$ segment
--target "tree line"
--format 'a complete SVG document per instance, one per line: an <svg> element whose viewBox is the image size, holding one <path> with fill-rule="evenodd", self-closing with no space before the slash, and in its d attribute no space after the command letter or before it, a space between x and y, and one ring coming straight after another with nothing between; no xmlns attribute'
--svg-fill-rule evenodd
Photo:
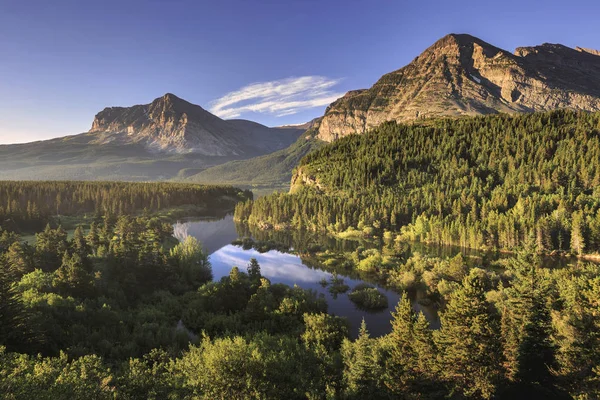
<svg viewBox="0 0 600 400"><path fill-rule="evenodd" d="M582 264L554 270L541 268L532 238L527 249L506 264L504 273L467 267L461 258L440 261L411 257L386 266L398 273L414 272L445 298L439 330L432 330L423 314L416 312L405 294L393 313L390 334L374 339L363 325L357 339L350 338L346 319L327 314L327 302L310 290L272 283L261 274L260 265L253 259L246 268L233 267L229 275L212 282L210 263L200 244L191 237L180 243L170 241L173 227L155 218L123 216L96 220L88 229L78 228L69 240L64 229L47 227L36 235L35 245L24 243L13 233L1 232L0 267L0 392L7 399L70 399L225 398L356 399L435 398L446 397L480 399L526 396L594 398L600 394L600 314L600 266ZM378 254L359 247L354 252L358 264Z"/></svg>
<svg viewBox="0 0 600 400"><path fill-rule="evenodd" d="M0 226L6 229L17 230L37 230L43 227L52 217L69 216L88 214L100 216L109 215L115 216L124 215L133 215L142 211L155 212L166 209L184 206L194 206L206 211L232 209L237 201L252 198L251 192L227 186L169 183L98 182L51 181L47 182L23 181L1 181L0 186Z"/></svg>
<svg viewBox="0 0 600 400"><path fill-rule="evenodd" d="M499 115L457 119L444 119L409 125L387 122L365 135L350 135L321 148L303 158L296 170L297 178L291 194L276 194L240 204L236 208L236 219L267 228L297 228L335 233L354 231L369 236L391 232L403 239L484 249L512 249L520 245L531 234L535 235L539 249L547 252L596 253L600 251L600 114L561 110L527 115Z"/></svg>

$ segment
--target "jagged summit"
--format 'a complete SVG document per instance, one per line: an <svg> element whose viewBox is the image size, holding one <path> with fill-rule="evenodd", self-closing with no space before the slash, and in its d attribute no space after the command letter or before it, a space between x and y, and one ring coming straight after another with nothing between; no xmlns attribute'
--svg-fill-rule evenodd
<svg viewBox="0 0 600 400"><path fill-rule="evenodd" d="M455 52L459 50L471 47L476 44L482 47L491 48L501 51L502 50L480 39L469 34L461 34L451 33L441 38L423 52L424 55L430 52Z"/></svg>
<svg viewBox="0 0 600 400"><path fill-rule="evenodd" d="M215 156L263 154L286 147L297 138L298 132L269 128L263 125L243 120L233 120L225 121L202 108L170 93L167 93L148 104L129 107L112 107L106 108L95 116L90 133L97 135L95 144L100 144L117 141L125 143L140 143L155 151L182 153L196 153L204 155Z"/></svg>
<svg viewBox="0 0 600 400"><path fill-rule="evenodd" d="M565 108L596 111L600 109L600 53L592 50L579 48L573 49L563 45L546 43L538 46L516 48L514 54L467 34L449 34L437 41L405 67L385 75L369 89L349 92L328 107L319 128L319 138L328 141L353 133L361 133L388 120L406 121L439 116L456 116L486 114L502 112L529 112Z"/></svg>

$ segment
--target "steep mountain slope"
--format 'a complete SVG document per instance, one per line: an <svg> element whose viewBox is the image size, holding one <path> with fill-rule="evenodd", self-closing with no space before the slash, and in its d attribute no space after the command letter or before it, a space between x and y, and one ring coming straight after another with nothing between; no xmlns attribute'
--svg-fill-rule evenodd
<svg viewBox="0 0 600 400"><path fill-rule="evenodd" d="M242 187L252 187L254 191L262 189L268 192L279 188L288 189L293 170L303 157L324 144L321 140L316 139L316 135L320 118L305 124L292 127L308 130L300 136L295 143L286 148L267 155L257 157L246 160L232 161L205 170L189 177L190 181L202 183L225 183Z"/></svg>
<svg viewBox="0 0 600 400"><path fill-rule="evenodd" d="M96 115L90 131L82 134L44 141L15 145L0 146L0 179L68 179L91 180L99 179L152 180L164 180L187 174L195 174L206 168L227 162L266 154L285 148L294 142L305 131L301 128L269 128L251 121L239 120L224 121L203 109L168 93L146 105L107 108Z"/></svg>
<svg viewBox="0 0 600 400"><path fill-rule="evenodd" d="M600 112L594 113L556 110L549 112L513 115L493 115L456 119L447 118L407 124L387 122L363 135L350 135L323 146L302 159L292 179L292 189L289 194L274 194L237 206L235 217L261 228L287 229L291 227L348 235L383 235L387 230L402 239L483 249L491 248L513 250L533 236L540 250L600 253L600 143Z"/></svg>
<svg viewBox="0 0 600 400"><path fill-rule="evenodd" d="M289 146L298 136L299 129L272 129L254 122L243 120L223 120L200 107L169 93L147 105L138 105L126 108L118 107L107 108L96 115L90 133L96 134L97 138L94 142L100 144L115 141L123 143L141 143L151 150L176 153L195 153L209 156L244 155L264 154Z"/></svg>
<svg viewBox="0 0 600 400"><path fill-rule="evenodd" d="M512 54L472 36L463 34L450 34L441 39L403 68L385 75L371 89L351 91L328 107L319 130L319 138L328 142L352 133L362 133L386 121L407 121L431 117L541 111L565 108L592 111L600 111L600 57L597 51L580 48L573 49L557 44L544 44L540 46L519 48Z"/></svg>
<svg viewBox="0 0 600 400"><path fill-rule="evenodd" d="M221 183L244 187L262 188L268 191L275 189L282 189L287 190L292 176L292 171L303 157L324 144L324 142L315 138L313 133L301 137L289 147L264 156L255 157L247 160L233 161L207 169L190 177L190 181L201 183Z"/></svg>

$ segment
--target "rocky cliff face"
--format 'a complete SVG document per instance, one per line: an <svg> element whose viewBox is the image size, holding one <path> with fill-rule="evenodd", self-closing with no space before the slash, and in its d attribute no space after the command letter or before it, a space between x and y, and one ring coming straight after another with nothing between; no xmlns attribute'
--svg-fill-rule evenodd
<svg viewBox="0 0 600 400"><path fill-rule="evenodd" d="M594 50L579 48L573 49L557 44L544 44L540 46L519 48L512 54L469 35L451 34L441 39L406 66L383 76L371 89L351 91L328 107L319 128L318 138L328 142L352 133L361 133L386 121L408 121L431 117L487 114L503 112L530 112L566 108L594 111L600 111L600 53Z"/></svg>
<svg viewBox="0 0 600 400"><path fill-rule="evenodd" d="M111 142L134 143L141 143L151 150L176 153L196 153L209 156L234 156L264 154L284 148L293 143L302 132L301 129L282 129L270 128L250 121L240 120L223 120L200 107L183 100L172 94L167 94L148 104L129 107L108 107L96 115L90 132L96 135L95 143L102 144Z"/></svg>

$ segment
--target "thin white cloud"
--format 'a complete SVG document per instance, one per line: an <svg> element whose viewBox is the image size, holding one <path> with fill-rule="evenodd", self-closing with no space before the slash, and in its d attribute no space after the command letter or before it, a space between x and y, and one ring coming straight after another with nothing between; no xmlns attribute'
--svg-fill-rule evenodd
<svg viewBox="0 0 600 400"><path fill-rule="evenodd" d="M260 253L254 249L248 250L244 250L236 246L228 245L211 254L210 259L213 269L213 273L216 280L220 279L220 277L228 275L233 266L238 266L243 272L249 262L250 258L256 258L260 265L262 275L277 282L285 281L286 282L303 283L301 282L314 283L318 282L323 278L328 279L331 277L331 273L316 269L311 269L304 265L299 257L291 254L281 253L274 250L264 253Z"/></svg>
<svg viewBox="0 0 600 400"><path fill-rule="evenodd" d="M267 82L254 83L246 86L236 91L231 92L211 103L210 112L222 118L235 118L247 112L252 112L270 114L278 116L285 116L294 114L311 108L329 105L345 94L332 90L341 80L318 76L305 76L303 77L295 77Z"/></svg>

